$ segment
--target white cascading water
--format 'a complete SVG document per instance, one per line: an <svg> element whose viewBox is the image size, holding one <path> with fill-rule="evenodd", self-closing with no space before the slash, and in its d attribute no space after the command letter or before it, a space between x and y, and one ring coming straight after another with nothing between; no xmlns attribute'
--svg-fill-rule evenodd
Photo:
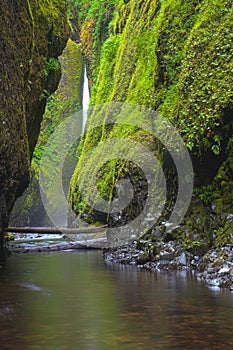
<svg viewBox="0 0 233 350"><path fill-rule="evenodd" d="M90 98L88 83L87 73L86 66L84 68L84 76L83 89L82 106L83 111L82 120L82 132L84 132L85 127L87 119L87 112L89 104Z"/></svg>

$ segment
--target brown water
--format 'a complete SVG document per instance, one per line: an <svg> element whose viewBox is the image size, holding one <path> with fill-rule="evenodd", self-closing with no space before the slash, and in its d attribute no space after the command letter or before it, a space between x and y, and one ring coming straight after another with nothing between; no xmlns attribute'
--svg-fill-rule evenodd
<svg viewBox="0 0 233 350"><path fill-rule="evenodd" d="M207 288L188 273L153 273L119 265L108 265L103 262L101 252L79 252L44 253L12 256L8 261L7 269L0 272L0 349L76 349L110 350L118 349L122 350L155 349L167 350L172 349L208 349L212 350L221 349L233 349L232 315L233 311L233 293L226 291L215 291Z"/></svg>

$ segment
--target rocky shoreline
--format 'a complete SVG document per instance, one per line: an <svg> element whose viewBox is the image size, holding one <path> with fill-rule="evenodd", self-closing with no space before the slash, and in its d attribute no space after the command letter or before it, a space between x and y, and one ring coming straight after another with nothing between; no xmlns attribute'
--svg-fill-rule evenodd
<svg viewBox="0 0 233 350"><path fill-rule="evenodd" d="M200 254L200 249L190 251L183 246L183 245L173 241L167 242L151 242L140 240L142 241L137 242L115 249L110 249L104 250L104 260L124 264L130 264L153 271L170 270L195 270L197 273L197 277L205 282L207 286L218 288L226 288L233 292L233 248L231 245L227 245L221 248L209 250L206 254Z"/></svg>

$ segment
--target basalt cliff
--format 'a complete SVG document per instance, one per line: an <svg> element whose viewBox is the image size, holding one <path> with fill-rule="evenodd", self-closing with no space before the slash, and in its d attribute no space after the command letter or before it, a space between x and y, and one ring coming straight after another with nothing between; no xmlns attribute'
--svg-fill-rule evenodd
<svg viewBox="0 0 233 350"><path fill-rule="evenodd" d="M20 1L4 0L1 2L0 23L0 131L1 136L0 153L0 182L0 226L1 232L8 223L9 215L16 199L24 190L29 182L30 164L33 151L36 144L45 107L48 96L56 90L61 74L60 65L57 59L65 47L69 33L69 27L67 21L67 1L46 1L42 0L36 1L18 0Z"/></svg>

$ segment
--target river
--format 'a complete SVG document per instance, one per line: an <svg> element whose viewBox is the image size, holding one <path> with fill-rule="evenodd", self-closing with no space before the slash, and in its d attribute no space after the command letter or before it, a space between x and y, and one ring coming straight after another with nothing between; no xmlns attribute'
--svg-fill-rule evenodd
<svg viewBox="0 0 233 350"><path fill-rule="evenodd" d="M9 259L6 267L0 271L0 349L50 349L87 350L128 349L135 350L204 349L233 349L232 321L233 301L233 292L208 289L189 272L164 272L156 273L138 269L132 266L126 266L104 262L100 251L72 251L66 252L12 255Z"/></svg>

